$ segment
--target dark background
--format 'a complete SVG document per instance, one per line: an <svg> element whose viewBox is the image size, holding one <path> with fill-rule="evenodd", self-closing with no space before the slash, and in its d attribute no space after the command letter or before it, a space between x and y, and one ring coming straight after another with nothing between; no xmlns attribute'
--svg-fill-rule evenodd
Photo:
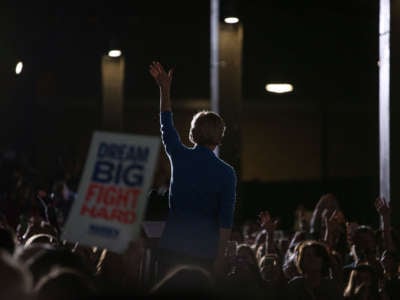
<svg viewBox="0 0 400 300"><path fill-rule="evenodd" d="M26 72L31 71L37 76L46 76L54 81L48 84L61 95L73 94L99 96L100 87L99 58L108 51L110 39L116 38L127 59L126 82L126 99L154 96L153 83L146 74L149 63L156 58L176 68L176 81L180 84L176 92L176 97L209 97L209 54L210 50L209 31L209 1L98 1L92 3L87 1L17 1L2 2L5 7L1 11L2 57L3 63L2 78L3 82L9 77L18 56L24 59ZM286 79L296 85L296 96L304 96L318 100L325 97L350 100L361 104L367 101L376 101L376 87L378 51L378 1L352 0L340 0L327 4L312 0L296 1L292 0L268 1L255 0L251 1L236 1L236 7L244 28L243 59L243 99L268 97L263 88L266 81ZM221 11L227 1L221 1Z"/></svg>
<svg viewBox="0 0 400 300"><path fill-rule="evenodd" d="M47 171L51 170L51 162L57 154L84 157L92 130L101 128L101 86L100 59L108 50L111 39L117 41L122 49L126 60L125 79L125 101L132 104L149 99L157 105L157 92L147 70L151 60L160 60L168 67L175 67L173 98L210 98L210 13L209 1L34 1L2 1L0 13L0 91L2 148L14 147L31 151L38 164ZM236 1L236 7L244 28L242 89L244 103L279 102L282 97L265 93L265 82L286 80L294 84L295 92L285 97L285 103L297 105L302 103L368 109L376 118L371 119L373 131L366 133L360 127L360 134L370 136L370 146L373 150L364 163L373 165L364 175L361 171L348 176L333 176L323 183L319 178L291 180L289 174L286 180L246 180L242 182L242 218L256 216L258 209L270 209L273 214L281 215L286 226L291 226L293 210L301 202L311 209L322 193L329 191L335 192L348 215L362 222L374 223L376 219L372 203L378 192L377 119L378 109L378 1L356 0L340 0L328 2L309 0L300 1L290 0ZM24 71L19 77L14 74L15 63L21 59L24 63ZM82 115L86 116L79 126L74 121ZM332 126L340 126L341 120L337 119ZM358 123L355 113L353 123ZM222 1L221 6L227 5L227 1Z"/></svg>

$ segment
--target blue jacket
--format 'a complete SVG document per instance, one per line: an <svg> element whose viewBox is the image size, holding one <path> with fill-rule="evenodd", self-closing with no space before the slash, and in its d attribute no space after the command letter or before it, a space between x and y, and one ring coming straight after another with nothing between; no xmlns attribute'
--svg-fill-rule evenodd
<svg viewBox="0 0 400 300"><path fill-rule="evenodd" d="M172 112L167 111L160 113L161 135L163 144L170 161L171 169L171 176L169 194L169 212L164 231L160 240L160 247L180 253L196 257L215 259L217 254L220 228L231 228L233 224L233 218L236 195L236 174L232 166L220 159L209 148L198 145L191 148L183 145L173 123Z"/></svg>

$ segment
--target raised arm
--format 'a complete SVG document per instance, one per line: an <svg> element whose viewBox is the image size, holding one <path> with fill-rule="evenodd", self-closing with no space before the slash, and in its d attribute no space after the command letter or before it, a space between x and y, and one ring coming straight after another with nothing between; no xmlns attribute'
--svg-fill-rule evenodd
<svg viewBox="0 0 400 300"><path fill-rule="evenodd" d="M173 75L173 69L169 70L167 73L162 65L158 62L152 62L149 67L149 71L152 76L157 84L159 88L160 92L160 116L161 134L162 140L166 151L170 156L177 152L177 151L183 147L178 133L175 127L173 122L171 102L170 97L170 93L171 83Z"/></svg>
<svg viewBox="0 0 400 300"><path fill-rule="evenodd" d="M267 231L266 250L266 254L278 254L274 239L274 233L278 225L278 219L273 219L268 211L262 211L259 215L259 223L261 227Z"/></svg>
<svg viewBox="0 0 400 300"><path fill-rule="evenodd" d="M155 80L160 90L160 112L168 111L172 111L170 96L170 91L173 74L173 69L170 69L167 73L164 68L160 63L156 61L151 64L149 68L150 73Z"/></svg>
<svg viewBox="0 0 400 300"><path fill-rule="evenodd" d="M389 203L382 197L378 197L375 201L375 207L380 217L380 228L383 236L384 246L385 249L391 251L396 250L394 246L394 243L392 239L391 228L391 211Z"/></svg>

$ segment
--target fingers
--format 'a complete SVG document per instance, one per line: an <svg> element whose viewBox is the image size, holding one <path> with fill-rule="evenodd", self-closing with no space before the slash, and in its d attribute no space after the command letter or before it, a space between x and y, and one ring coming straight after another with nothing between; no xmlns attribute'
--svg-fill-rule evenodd
<svg viewBox="0 0 400 300"><path fill-rule="evenodd" d="M152 77L157 80L159 74L158 71L151 67L150 67L149 71Z"/></svg>
<svg viewBox="0 0 400 300"><path fill-rule="evenodd" d="M378 212L379 213L381 214L386 212L390 210L389 205L388 205L383 197L377 197L375 201L375 207Z"/></svg>
<svg viewBox="0 0 400 300"><path fill-rule="evenodd" d="M150 70L149 70L151 75L155 78L156 77L158 76L158 71L157 71L151 67L150 66Z"/></svg>
<svg viewBox="0 0 400 300"><path fill-rule="evenodd" d="M376 203L380 204L381 205L385 205L386 203L385 198L383 197L379 197L376 199Z"/></svg>
<svg viewBox="0 0 400 300"><path fill-rule="evenodd" d="M170 83L171 84L174 71L173 67L167 73L162 65L157 61L153 61L149 66L149 71L151 75L156 81L159 86L169 87Z"/></svg>
<svg viewBox="0 0 400 300"><path fill-rule="evenodd" d="M375 208L379 211L382 207L383 206L382 203L381 199L379 197L377 200L376 198L375 204Z"/></svg>
<svg viewBox="0 0 400 300"><path fill-rule="evenodd" d="M154 61L150 64L149 68L150 72L153 76L154 73L154 75L162 73L160 71L160 69L158 65L156 61L155 63Z"/></svg>
<svg viewBox="0 0 400 300"><path fill-rule="evenodd" d="M156 62L152 62L149 67L149 70L151 74L158 74L159 72L158 68L157 67Z"/></svg>
<svg viewBox="0 0 400 300"><path fill-rule="evenodd" d="M152 70L157 73L162 74L162 73L166 73L162 65L157 61L153 61L150 65L150 70Z"/></svg>
<svg viewBox="0 0 400 300"><path fill-rule="evenodd" d="M165 73L165 71L162 65L157 61L156 63L155 61L155 65L157 69L160 73Z"/></svg>

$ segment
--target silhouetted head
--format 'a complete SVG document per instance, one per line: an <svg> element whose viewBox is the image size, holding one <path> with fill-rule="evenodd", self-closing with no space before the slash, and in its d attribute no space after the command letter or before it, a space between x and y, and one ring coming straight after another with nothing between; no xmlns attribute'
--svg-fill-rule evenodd
<svg viewBox="0 0 400 300"><path fill-rule="evenodd" d="M154 286L150 293L154 296L188 296L193 297L209 295L213 286L211 274L203 268L192 265L181 265L169 271L162 280Z"/></svg>
<svg viewBox="0 0 400 300"><path fill-rule="evenodd" d="M321 276L329 276L330 260L329 253L326 245L320 242L313 240L306 240L301 242L296 259L296 265L300 274L306 274L312 272L316 272L321 274Z"/></svg>
<svg viewBox="0 0 400 300"><path fill-rule="evenodd" d="M23 300L28 299L32 289L32 278L30 273L28 269L21 263L15 259L8 253L5 251L0 251L0 280L1 284L0 293L0 299L4 299Z"/></svg>
<svg viewBox="0 0 400 300"><path fill-rule="evenodd" d="M210 111L204 111L199 112L192 117L191 126L189 134L189 138L192 143L204 146L216 146L221 144L224 135L225 129L225 124L223 120L217 113Z"/></svg>
<svg viewBox="0 0 400 300"><path fill-rule="evenodd" d="M59 266L74 269L89 275L91 271L86 261L84 261L82 257L77 254L73 253L69 250L60 248L61 249L43 249L39 251L29 258L26 262L26 264L30 270L33 276L34 283L37 283L40 278L45 275L55 266Z"/></svg>
<svg viewBox="0 0 400 300"><path fill-rule="evenodd" d="M58 267L53 267L49 273L40 278L34 289L35 296L37 300L50 300L54 299L61 300L87 300L96 294L96 288L91 278L75 269Z"/></svg>
<svg viewBox="0 0 400 300"><path fill-rule="evenodd" d="M375 261L377 252L377 243L375 233L373 229L369 226L365 225L359 225L355 230L352 237L352 253L354 257L358 260L363 261L367 261L371 262Z"/></svg>

